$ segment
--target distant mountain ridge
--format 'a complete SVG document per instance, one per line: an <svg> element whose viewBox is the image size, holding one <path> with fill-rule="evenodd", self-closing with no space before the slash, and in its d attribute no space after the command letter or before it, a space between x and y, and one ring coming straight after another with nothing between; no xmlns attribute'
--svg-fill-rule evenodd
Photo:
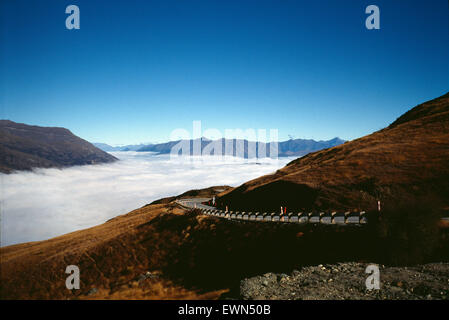
<svg viewBox="0 0 449 320"><path fill-rule="evenodd" d="M105 143L101 143L95 142L97 143L92 143L94 146L106 152L126 151L136 151L143 147L147 146L147 144L126 145L124 146L112 146Z"/></svg>
<svg viewBox="0 0 449 320"><path fill-rule="evenodd" d="M213 146L217 151L222 150L217 154L223 154L237 156L243 154L245 158L253 156L248 150L249 145L255 146L255 154L259 154L260 148L265 148L265 153L261 149L261 153L265 156L270 156L270 143L254 142L241 139L228 139L210 140L205 138L194 140L180 140L157 144L139 145L134 145L119 147L115 147L102 143L94 143L95 146L107 152L120 151L154 152L160 154L167 154L171 153L172 148L182 142L189 146L190 151L190 155L194 155L194 141L201 144L201 153L210 154L210 150ZM330 140L324 141L317 141L310 139L292 139L278 143L278 157L298 156L302 156L309 153L329 148L342 144L346 141L337 137ZM226 149L226 145L233 149Z"/></svg>
<svg viewBox="0 0 449 320"><path fill-rule="evenodd" d="M76 165L81 165L114 162L118 159L94 146L90 143L76 136L67 129L58 127L44 127L28 125L7 120L0 120L0 172L9 173L15 170L30 170L34 168L66 167Z"/></svg>

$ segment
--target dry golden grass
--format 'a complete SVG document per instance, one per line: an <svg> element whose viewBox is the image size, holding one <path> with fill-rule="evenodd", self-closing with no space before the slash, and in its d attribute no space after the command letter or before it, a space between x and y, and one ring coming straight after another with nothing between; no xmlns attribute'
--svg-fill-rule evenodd
<svg viewBox="0 0 449 320"><path fill-rule="evenodd" d="M170 203L162 205L149 205L113 219L99 226L75 232L49 240L0 248L1 267L0 280L0 298L6 299L218 299L226 292L228 296L236 297L240 280L247 277L268 272L285 272L304 265L345 261L377 261L386 250L384 246L379 246L379 238L370 224L362 228L349 228L336 226L262 223L238 223L215 217L199 215L197 211L187 212ZM71 292L65 288L65 267L71 264L78 265L81 273L81 289ZM437 259L447 257L448 232L438 236L443 246L437 245ZM142 278L149 271L151 275Z"/></svg>
<svg viewBox="0 0 449 320"><path fill-rule="evenodd" d="M227 289L200 292L174 284L163 277L145 280L141 286L135 279L146 272L160 273L157 267L161 264L157 258L163 259L167 253L157 250L158 244L153 242L142 244L142 239L146 237L146 228L157 216L164 215L181 216L185 212L171 204L147 206L117 217L101 225L47 240L21 244L0 248L0 298L5 299L164 299L216 299ZM65 286L65 267L72 264L80 267L81 289L71 292ZM92 287L99 291L93 295L86 295ZM162 237L155 236L154 241L164 241ZM150 259L154 264L149 264Z"/></svg>
<svg viewBox="0 0 449 320"><path fill-rule="evenodd" d="M227 204L232 208L244 210L253 209L276 210L282 205L298 211L303 208L340 209L344 210L357 208L367 210L374 209L378 199L410 199L427 194L437 196L449 206L449 93L439 98L415 107L388 127L377 132L332 148L316 152L295 160L275 173L252 180L235 189L223 193L218 201Z"/></svg>

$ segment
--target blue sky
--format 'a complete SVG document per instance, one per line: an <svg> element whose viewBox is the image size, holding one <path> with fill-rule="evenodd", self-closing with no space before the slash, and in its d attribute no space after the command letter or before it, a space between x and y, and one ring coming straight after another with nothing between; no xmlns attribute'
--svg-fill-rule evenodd
<svg viewBox="0 0 449 320"><path fill-rule="evenodd" d="M289 134L296 138L328 139L338 136L344 139L357 138L386 126L411 107L446 93L449 87L449 13L447 0L421 1L379 0L361 1L299 1L227 0L96 1L1 0L0 5L1 40L0 53L0 98L2 118L29 124L65 127L86 140L114 144L167 141L173 129L180 128L192 131L192 120L201 120L203 128L279 129L279 140L287 139ZM70 4L79 5L82 25L79 31L65 29L66 7ZM370 3L380 7L380 30L366 30L365 25L365 9Z"/></svg>

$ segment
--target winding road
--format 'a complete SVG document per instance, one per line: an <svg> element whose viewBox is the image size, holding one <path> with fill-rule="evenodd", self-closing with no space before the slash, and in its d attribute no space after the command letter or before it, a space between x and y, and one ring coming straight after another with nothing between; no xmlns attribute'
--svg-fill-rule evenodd
<svg viewBox="0 0 449 320"><path fill-rule="evenodd" d="M214 216L230 220L251 221L289 223L307 223L337 225L359 225L366 224L368 221L364 211L360 212L334 212L330 213L322 212L306 212L281 214L272 212L253 212L225 211L202 203L207 202L212 198L191 198L176 200L176 203L182 207L188 209L199 209L206 215Z"/></svg>

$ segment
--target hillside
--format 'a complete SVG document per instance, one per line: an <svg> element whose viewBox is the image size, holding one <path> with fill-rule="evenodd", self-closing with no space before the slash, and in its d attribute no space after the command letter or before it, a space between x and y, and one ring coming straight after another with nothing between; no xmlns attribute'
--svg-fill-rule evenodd
<svg viewBox="0 0 449 320"><path fill-rule="evenodd" d="M156 200L149 204L149 205L158 204L166 204L182 198L209 198L217 195L228 190L233 189L229 186L212 186L214 187L210 187L202 189L196 189L187 191L177 196L173 196L160 199Z"/></svg>
<svg viewBox="0 0 449 320"><path fill-rule="evenodd" d="M180 241L179 235L172 234L172 230L152 232L151 222L161 215L168 215L178 216L182 211L167 206L155 205L135 210L126 215L117 217L99 226L71 233L48 240L14 245L0 248L0 299L70 299L88 298L157 299L174 299L217 298L223 291L199 293L174 284L168 279L159 277L164 262L160 259L168 255L163 246L176 246L177 241ZM81 290L70 291L65 286L65 267L70 264L76 265L80 268ZM166 243L158 243L160 237L174 236L166 239Z"/></svg>
<svg viewBox="0 0 449 320"><path fill-rule="evenodd" d="M376 208L377 200L388 201L410 200L420 197L431 198L442 202L444 206L449 206L449 93L438 98L415 107L396 120L388 127L369 135L332 148L312 153L293 161L275 173L255 179L220 195L219 203L227 204L231 209L274 210L278 211L280 206L287 206L288 210L317 209L356 209L370 210Z"/></svg>
<svg viewBox="0 0 449 320"><path fill-rule="evenodd" d="M0 172L9 173L15 170L30 170L33 168L68 167L67 166L92 164L112 162L118 159L99 149L88 142L74 135L68 130L64 128L31 126L6 120L0 120Z"/></svg>
<svg viewBox="0 0 449 320"><path fill-rule="evenodd" d="M415 256L420 263L448 261L448 250L449 229L437 229L434 225L425 233L437 236L436 242L430 245L421 238L406 243L406 248L392 245L391 239L383 239L377 236L375 224L360 228L350 228L337 226L264 223L238 223L215 217L202 215L196 211L187 211L170 202L148 205L112 219L103 224L87 229L73 232L52 239L0 247L0 299L198 299L239 298L240 280L269 272L284 273L306 265L333 264L343 261L374 261L384 263L389 261L389 255ZM69 265L77 265L80 270L80 289L70 291L65 286L65 268ZM209 195L216 193L217 189L192 190L193 194ZM415 244L420 245L419 256L415 254ZM412 228L411 233L416 234L416 229Z"/></svg>

